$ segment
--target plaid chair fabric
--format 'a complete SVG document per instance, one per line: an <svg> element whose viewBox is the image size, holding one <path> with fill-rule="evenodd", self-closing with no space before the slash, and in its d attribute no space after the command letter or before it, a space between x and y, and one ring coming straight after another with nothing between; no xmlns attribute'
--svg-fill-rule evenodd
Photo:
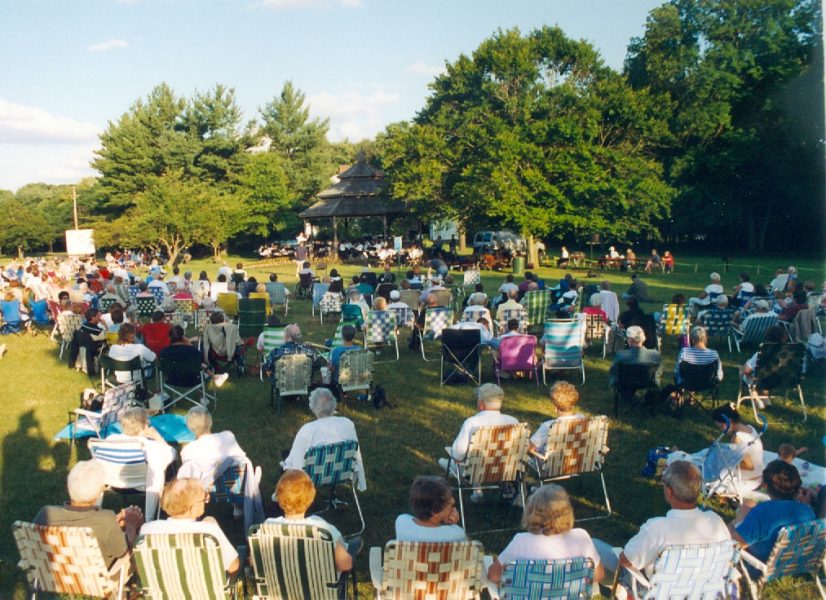
<svg viewBox="0 0 826 600"><path fill-rule="evenodd" d="M390 344L394 343L396 339L396 325L395 312L387 310L385 311L370 311L367 316L365 338L365 342L367 346Z"/></svg>
<svg viewBox="0 0 826 600"><path fill-rule="evenodd" d="M415 317L412 309L408 307L399 307L388 309L395 313L395 319L397 326L412 327Z"/></svg>
<svg viewBox="0 0 826 600"><path fill-rule="evenodd" d="M250 528L248 539L250 550L250 556L254 577L254 598L264 598L334 600L339 599L338 578L334 560L335 544L329 530L317 526L283 523L265 523Z"/></svg>
<svg viewBox="0 0 826 600"><path fill-rule="evenodd" d="M147 289L154 297L156 304L160 307L164 302L165 298L165 294L162 288L152 286L154 287L148 287Z"/></svg>
<svg viewBox="0 0 826 600"><path fill-rule="evenodd" d="M766 313L766 314L745 319L739 328L732 326L730 330L732 337L739 353L741 344L759 344L763 341L765 334L769 327L777 324L777 315L772 313Z"/></svg>
<svg viewBox="0 0 826 600"><path fill-rule="evenodd" d="M454 312L452 308L439 307L437 308L428 308L426 311L424 327L424 336L428 339L439 339L443 330L453 322Z"/></svg>
<svg viewBox="0 0 826 600"><path fill-rule="evenodd" d="M116 590L119 599L118 580L111 577L105 563L97 540L92 529L87 527L43 526L15 520L12 527L14 538L21 557L18 566L25 572L29 585L33 590L61 594L80 595L98 598L107 597Z"/></svg>
<svg viewBox="0 0 826 600"><path fill-rule="evenodd" d="M473 431L467 455L461 467L462 476L472 485L494 484L517 481L524 471L528 452L530 431L527 422L511 425L480 427Z"/></svg>
<svg viewBox="0 0 826 600"><path fill-rule="evenodd" d="M356 455L359 446L357 440L348 440L332 444L315 446L307 450L304 459L304 470L310 477L316 487L329 485L334 486L340 483L348 483L356 480Z"/></svg>
<svg viewBox="0 0 826 600"><path fill-rule="evenodd" d="M374 357L372 352L368 350L353 350L342 353L340 360L338 378L339 387L344 392L356 390L370 390L373 378L373 369Z"/></svg>
<svg viewBox="0 0 826 600"><path fill-rule="evenodd" d="M581 371L582 383L586 382L582 352L584 332L584 322L578 319L573 320L554 320L545 322L543 338L544 347L543 366L543 383L545 383L546 370L565 369L576 369Z"/></svg>
<svg viewBox="0 0 826 600"><path fill-rule="evenodd" d="M288 300L286 288L284 284L279 282L266 282L265 285L270 298L271 307L279 306L283 306L286 316L288 309Z"/></svg>
<svg viewBox="0 0 826 600"><path fill-rule="evenodd" d="M157 311L157 303L155 297L142 296L136 298L136 304L138 316L144 318L149 318L156 309Z"/></svg>
<svg viewBox="0 0 826 600"><path fill-rule="evenodd" d="M517 319L519 323L518 332L523 334L527 333L528 317L528 313L525 308L518 309L505 309L501 320L499 323L499 327L501 332L507 331L507 324L510 319Z"/></svg>
<svg viewBox="0 0 826 600"><path fill-rule="evenodd" d="M243 505L244 499L244 490L246 471L246 464L233 464L227 468L215 480L209 491L211 502L228 503L239 505Z"/></svg>
<svg viewBox="0 0 826 600"><path fill-rule="evenodd" d="M521 303L525 308L527 312L527 325L530 326L543 323L547 317L548 307L552 304L551 299L551 292L547 290L527 291L522 299Z"/></svg>
<svg viewBox="0 0 826 600"><path fill-rule="evenodd" d="M154 599L175 600L186 600L196 598L209 598L230 597L229 582L226 577L219 544L213 535L196 533L178 534L152 534L140 536L136 542L133 554L141 590L146 597Z"/></svg>
<svg viewBox="0 0 826 600"><path fill-rule="evenodd" d="M541 598L551 600L565 600L577 598L590 598L593 581L594 567L592 559L583 557L569 559L548 561L521 560L505 564L499 588L500 596L503 600L533 600Z"/></svg>
<svg viewBox="0 0 826 600"><path fill-rule="evenodd" d="M319 304L320 318L322 322L325 315L342 313L342 298L340 293L336 292L325 292L321 298Z"/></svg>
<svg viewBox="0 0 826 600"><path fill-rule="evenodd" d="M605 415L588 418L556 420L550 428L545 450L538 473L544 479L601 471L604 458L609 450L607 444L609 420Z"/></svg>
<svg viewBox="0 0 826 600"><path fill-rule="evenodd" d="M636 571L629 571L632 575L632 585L634 597L649 600L669 600L675 598L729 598L737 577L735 568L740 554L738 545L732 539L716 543L699 545L676 545L666 547L659 555L654 565L652 577L648 581ZM637 591L638 583L647 588L643 595Z"/></svg>
<svg viewBox="0 0 826 600"><path fill-rule="evenodd" d="M203 338L205 329L209 321L211 310L203 309L198 308L195 312L195 325L200 337Z"/></svg>
<svg viewBox="0 0 826 600"><path fill-rule="evenodd" d="M663 306L663 311L660 320L661 335L687 335L690 323L689 310L688 305L667 304Z"/></svg>
<svg viewBox="0 0 826 600"><path fill-rule="evenodd" d="M140 287L136 285L132 285L127 287L127 294L129 301L130 305L136 305L137 296L140 291Z"/></svg>
<svg viewBox="0 0 826 600"><path fill-rule="evenodd" d="M371 573L377 592L377 597L383 600L478 600L482 587L483 551L480 542L427 543L394 541L387 542L382 560L380 548L371 548Z"/></svg>

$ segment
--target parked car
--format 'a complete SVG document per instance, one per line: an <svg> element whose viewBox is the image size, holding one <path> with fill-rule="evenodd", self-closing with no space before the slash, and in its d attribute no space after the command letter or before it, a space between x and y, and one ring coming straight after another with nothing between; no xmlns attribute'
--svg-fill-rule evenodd
<svg viewBox="0 0 826 600"><path fill-rule="evenodd" d="M508 231L482 231L476 233L473 242L474 253L480 253L490 251L507 250L514 254L526 252L526 241L522 238L518 237L515 233Z"/></svg>

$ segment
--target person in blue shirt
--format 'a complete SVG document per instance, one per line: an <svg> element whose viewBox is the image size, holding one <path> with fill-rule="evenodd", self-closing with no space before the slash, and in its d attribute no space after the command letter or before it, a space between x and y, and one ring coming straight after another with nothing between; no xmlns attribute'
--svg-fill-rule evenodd
<svg viewBox="0 0 826 600"><path fill-rule="evenodd" d="M336 347L331 350L329 360L329 367L333 376L333 381L338 382L338 373L341 357L345 352L360 349L354 342L356 334L356 329L351 325L345 325L342 329L343 346Z"/></svg>
<svg viewBox="0 0 826 600"><path fill-rule="evenodd" d="M802 482L796 467L781 460L775 460L768 464L763 471L763 480L771 500L756 505L752 502L745 502L738 510L736 518L729 526L732 538L748 547L748 552L762 562L766 562L778 536L780 529L785 526L809 522L816 518L810 505L799 502L795 499Z"/></svg>

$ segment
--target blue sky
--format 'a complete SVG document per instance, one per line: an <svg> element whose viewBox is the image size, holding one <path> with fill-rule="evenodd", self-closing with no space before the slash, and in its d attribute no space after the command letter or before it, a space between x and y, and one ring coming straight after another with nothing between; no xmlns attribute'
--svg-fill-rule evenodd
<svg viewBox="0 0 826 600"><path fill-rule="evenodd" d="M498 28L518 27L524 32L543 25L559 25L570 37L592 41L610 66L620 69L629 39L642 33L647 13L662 2L651 0L241 0L80 0L74 1L0 0L0 189L16 189L29 182L66 183L95 173L88 164L98 143L97 134L161 81L166 82L183 97L220 83L233 87L245 121L258 117L258 109L278 93L287 78L306 94L313 116L330 117L330 140L370 138L392 121L411 119L423 105L429 82L444 64L472 51Z"/></svg>

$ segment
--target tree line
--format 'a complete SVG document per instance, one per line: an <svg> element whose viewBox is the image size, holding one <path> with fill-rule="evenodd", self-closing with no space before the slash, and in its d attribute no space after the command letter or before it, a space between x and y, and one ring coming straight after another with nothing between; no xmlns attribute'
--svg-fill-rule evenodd
<svg viewBox="0 0 826 600"><path fill-rule="evenodd" d="M229 241L254 243L300 227L297 213L310 204L341 164L351 162L360 149L387 174L391 196L407 201L412 214L424 221L452 219L465 229L490 226L513 229L530 239L550 238L582 244L591 235L627 243L646 239L701 243L710 248L791 249L821 248L824 241L824 147L822 17L818 0L672 0L650 11L642 37L631 39L622 73L607 67L591 43L569 39L559 27L544 27L524 34L517 29L497 31L469 56L461 55L430 83L431 94L413 120L391 124L372 141L332 144L326 138L329 121L310 118L304 95L289 82L245 125L232 89L219 85L184 99L162 83L106 128L92 164L100 176L78 183L82 225L95 228L98 246L149 246L173 258L194 244L208 245L217 256ZM0 248L28 249L52 246L72 220L69 187L34 184L0 195ZM270 145L250 152L266 136Z"/></svg>

